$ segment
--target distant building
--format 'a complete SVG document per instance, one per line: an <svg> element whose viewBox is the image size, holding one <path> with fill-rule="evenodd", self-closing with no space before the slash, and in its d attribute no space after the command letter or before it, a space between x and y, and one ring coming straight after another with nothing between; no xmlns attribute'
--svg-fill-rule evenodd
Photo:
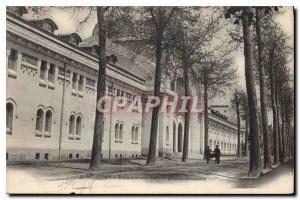
<svg viewBox="0 0 300 200"><path fill-rule="evenodd" d="M227 117L217 111L212 110L209 114L209 148L214 149L216 145L218 145L221 151L222 155L236 155L237 151L238 138L237 134L238 132L237 125L229 121ZM241 138L242 140L243 131L241 133ZM241 139L241 143L242 145L242 141Z"/></svg>

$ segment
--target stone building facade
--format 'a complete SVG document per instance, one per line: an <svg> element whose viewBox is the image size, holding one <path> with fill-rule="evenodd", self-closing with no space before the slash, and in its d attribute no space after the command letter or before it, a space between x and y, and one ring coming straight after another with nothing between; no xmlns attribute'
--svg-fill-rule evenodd
<svg viewBox="0 0 300 200"><path fill-rule="evenodd" d="M236 155L237 151L238 137L238 132L237 125L227 120L226 116L223 115L217 112L213 111L209 113L209 142L208 144L211 149L215 148L216 145L218 145L221 151L222 155ZM240 144L241 152L242 155L242 149L244 130L241 130Z"/></svg>
<svg viewBox="0 0 300 200"><path fill-rule="evenodd" d="M90 158L93 138L96 103L97 70L98 66L96 57L97 33L96 26L92 36L82 41L79 35L75 33L59 35L55 35L54 31L58 28L54 21L48 18L39 20L23 20L22 15L27 10L9 9L6 16L7 42L6 48L7 78L6 112L7 160L46 160ZM107 95L114 97L121 96L127 98L129 105L138 95L144 99L153 93L153 86L155 65L146 58L140 55L135 58L134 63L130 57L130 51L121 45L108 40L107 49ZM120 112L113 112L105 113L103 144L102 148L103 158L129 158L147 155L150 135L150 126L152 113L133 111L131 113L125 112L121 108ZM159 113L159 122L157 148L157 156L170 155L180 156L183 148L184 118L180 113ZM204 147L204 128L203 113L191 116L189 147L190 157L201 157ZM217 142L222 144L224 139L225 148L232 147L225 151L229 154L234 154L234 136L226 137L215 133L215 129L211 129L210 136L212 143ZM178 90L171 91L170 83L166 77L162 84L161 91L163 95L170 97L166 101L180 94ZM210 114L211 128L216 122L218 127L227 127L229 132L234 129L235 125ZM193 86L191 89L193 96L199 96ZM204 107L199 102L199 108Z"/></svg>

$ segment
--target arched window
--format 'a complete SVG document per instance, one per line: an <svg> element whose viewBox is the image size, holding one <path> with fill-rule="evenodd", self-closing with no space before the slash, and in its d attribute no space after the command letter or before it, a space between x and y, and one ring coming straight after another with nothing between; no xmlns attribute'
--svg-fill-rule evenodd
<svg viewBox="0 0 300 200"><path fill-rule="evenodd" d="M117 122L115 125L115 143L117 143L119 138L119 125Z"/></svg>
<svg viewBox="0 0 300 200"><path fill-rule="evenodd" d="M10 134L12 133L13 116L13 104L11 103L7 103L6 106L6 132Z"/></svg>
<svg viewBox="0 0 300 200"><path fill-rule="evenodd" d="M69 121L69 134L72 135L74 134L75 124L75 116L73 115L71 115Z"/></svg>
<svg viewBox="0 0 300 200"><path fill-rule="evenodd" d="M138 144L138 127L136 127L135 130L135 143Z"/></svg>
<svg viewBox="0 0 300 200"><path fill-rule="evenodd" d="M45 131L50 133L52 128L52 113L49 109L46 113L45 118Z"/></svg>
<svg viewBox="0 0 300 200"><path fill-rule="evenodd" d="M78 116L76 120L76 135L80 136L81 134L81 124L82 120L80 116Z"/></svg>
<svg viewBox="0 0 300 200"><path fill-rule="evenodd" d="M123 141L123 124L120 124L120 128L119 137L119 142L122 143Z"/></svg>
<svg viewBox="0 0 300 200"><path fill-rule="evenodd" d="M42 132L43 127L43 123L44 113L42 109L38 109L36 116L36 130Z"/></svg>
<svg viewBox="0 0 300 200"><path fill-rule="evenodd" d="M134 126L132 126L131 139L131 143L134 144L135 138L135 130Z"/></svg>

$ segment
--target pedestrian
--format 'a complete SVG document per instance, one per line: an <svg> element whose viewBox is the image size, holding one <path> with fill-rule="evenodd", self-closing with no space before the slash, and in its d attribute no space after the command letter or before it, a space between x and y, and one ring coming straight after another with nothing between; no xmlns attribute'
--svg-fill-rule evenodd
<svg viewBox="0 0 300 200"><path fill-rule="evenodd" d="M208 165L210 158L210 150L209 146L206 146L204 151L204 155Z"/></svg>
<svg viewBox="0 0 300 200"><path fill-rule="evenodd" d="M220 157L221 153L219 148L217 144L214 150L215 161L218 165L220 162Z"/></svg>

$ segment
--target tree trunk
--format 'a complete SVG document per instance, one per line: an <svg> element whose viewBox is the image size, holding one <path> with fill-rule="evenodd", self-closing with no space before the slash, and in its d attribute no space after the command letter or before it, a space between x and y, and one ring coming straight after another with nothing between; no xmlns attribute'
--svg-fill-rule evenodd
<svg viewBox="0 0 300 200"><path fill-rule="evenodd" d="M284 105L285 109L285 114L286 130L286 157L289 158L290 158L290 153L289 149L290 149L289 147L291 146L290 139L290 120L291 120L289 116L291 115L289 107L293 102L291 102L291 96L289 91L288 96L286 102Z"/></svg>
<svg viewBox="0 0 300 200"><path fill-rule="evenodd" d="M285 115L284 117L285 113L283 107L284 107L282 103L284 102L281 103L281 109L282 107L281 111L282 127L281 126L282 132L282 153L283 161L285 160L286 156L286 128L285 119Z"/></svg>
<svg viewBox="0 0 300 200"><path fill-rule="evenodd" d="M237 149L237 157L240 157L240 118L239 103L239 98L237 93L236 91L235 96L236 110L237 118L237 122L238 134Z"/></svg>
<svg viewBox="0 0 300 200"><path fill-rule="evenodd" d="M275 86L275 71L273 67L273 50L271 50L269 54L269 65L271 73L270 74L271 93L271 98L273 117L273 148L274 160L273 164L276 165L280 164L279 163L279 146L278 135L278 131L277 126L278 128L277 107L276 103Z"/></svg>
<svg viewBox="0 0 300 200"><path fill-rule="evenodd" d="M280 105L281 111L281 121L282 121L281 125L281 129L282 145L282 153L281 151L282 156L282 160L284 161L286 156L286 143L285 145L286 139L286 135L285 118L285 114L284 107L285 107L283 98L284 92L283 94L283 89L285 88L281 87L280 92L280 103L281 107Z"/></svg>
<svg viewBox="0 0 300 200"><path fill-rule="evenodd" d="M259 135L258 137L259 131L257 117L256 96L254 76L253 72L252 57L252 47L249 26L249 17L248 17L250 9L249 7L244 7L242 15L243 35L244 45L245 65L245 69L246 85L248 101L249 113L250 137L250 151L249 176L252 177L256 177L260 176L261 171L260 164L260 158L259 139Z"/></svg>
<svg viewBox="0 0 300 200"><path fill-rule="evenodd" d="M190 122L190 104L191 100L188 100L187 107L187 112L185 112L184 136L183 151L182 157L182 161L185 162L188 157L189 134ZM190 97L189 77L189 65L185 62L184 70L184 74L185 86L184 84L185 90L185 95L186 97Z"/></svg>
<svg viewBox="0 0 300 200"><path fill-rule="evenodd" d="M160 106L152 109L152 117L150 134L150 138L148 154L147 163L149 165L154 165L155 163L156 150L157 140L158 120L159 114L159 110ZM156 53L155 51L156 61L155 77L154 86L154 96L156 97L160 97L161 77L162 71L161 67L162 47L162 33L158 32L157 34L156 43Z"/></svg>
<svg viewBox="0 0 300 200"><path fill-rule="evenodd" d="M282 134L281 127L282 123L281 118L281 109L279 103L279 86L278 81L276 81L275 86L275 98L276 98L275 100L277 108L277 117L278 121L277 128L278 134L279 150L279 162L281 163L283 162L282 147L283 147L282 142ZM278 75L280 74L275 73Z"/></svg>
<svg viewBox="0 0 300 200"><path fill-rule="evenodd" d="M208 75L204 75L204 147L205 149L207 145L208 147L208 131L209 127L208 110L208 85L207 78L206 76ZM205 156L204 154L204 158L205 160ZM213 148L212 146L211 148Z"/></svg>
<svg viewBox="0 0 300 200"><path fill-rule="evenodd" d="M99 65L97 85L97 91L96 106L98 102L98 101L101 97L105 96L106 88L106 54L105 56L106 48L106 34L104 18L105 11L104 7L97 7L97 16L99 31L98 38L99 36L98 61L98 65ZM104 130L104 116L103 112L99 112L96 108L95 121L94 130L94 134L92 150L91 159L90 163L89 170L96 171L94 170L99 170L101 166L102 152L102 138Z"/></svg>
<svg viewBox="0 0 300 200"><path fill-rule="evenodd" d="M248 116L246 116L245 119L245 147L244 145L245 152L245 156L247 156L247 151L248 137ZM245 111L245 115L247 115L246 109Z"/></svg>
<svg viewBox="0 0 300 200"><path fill-rule="evenodd" d="M267 105L266 107L265 90L266 87L265 82L265 71L264 66L262 63L262 47L261 40L260 19L260 15L261 17L260 11L261 13L260 8L256 8L256 33L257 37L258 57L259 76L260 90L260 102L261 106L262 124L263 139L264 155L264 168L270 168L271 166L271 157L270 144L270 140L268 130Z"/></svg>
<svg viewBox="0 0 300 200"><path fill-rule="evenodd" d="M286 148L287 156L289 159L291 155L290 153L290 149L289 147L291 146L290 139L290 119L288 117L288 112L285 117L286 117Z"/></svg>

